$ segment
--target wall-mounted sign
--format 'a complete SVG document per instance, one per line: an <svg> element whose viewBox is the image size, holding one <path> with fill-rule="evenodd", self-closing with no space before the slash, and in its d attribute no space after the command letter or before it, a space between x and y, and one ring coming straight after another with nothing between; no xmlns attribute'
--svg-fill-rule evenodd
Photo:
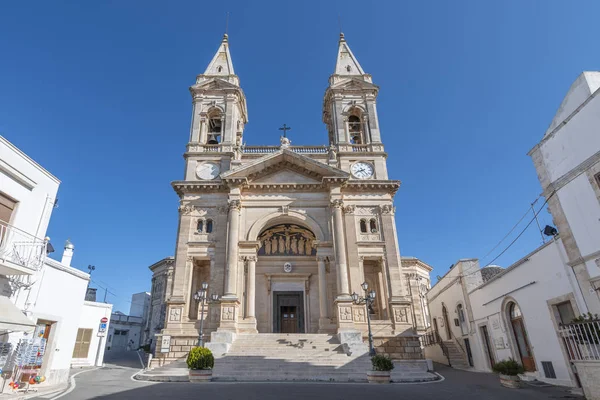
<svg viewBox="0 0 600 400"><path fill-rule="evenodd" d="M494 339L495 347L498 349L503 349L505 348L504 339L503 337L499 337Z"/></svg>
<svg viewBox="0 0 600 400"><path fill-rule="evenodd" d="M168 336L164 335L165 336L162 336L160 352L167 353L171 350L170 349L171 336Z"/></svg>

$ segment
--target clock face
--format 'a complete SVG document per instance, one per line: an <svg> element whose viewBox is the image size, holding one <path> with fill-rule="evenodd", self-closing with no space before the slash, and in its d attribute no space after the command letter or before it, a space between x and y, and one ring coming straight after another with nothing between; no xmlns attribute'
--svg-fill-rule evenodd
<svg viewBox="0 0 600 400"><path fill-rule="evenodd" d="M372 164L364 162L355 162L351 167L351 172L353 176L359 179L367 179L373 177L374 169Z"/></svg>
<svg viewBox="0 0 600 400"><path fill-rule="evenodd" d="M196 169L196 174L199 179L210 180L214 179L219 176L220 168L218 164L210 162L206 162L198 165Z"/></svg>

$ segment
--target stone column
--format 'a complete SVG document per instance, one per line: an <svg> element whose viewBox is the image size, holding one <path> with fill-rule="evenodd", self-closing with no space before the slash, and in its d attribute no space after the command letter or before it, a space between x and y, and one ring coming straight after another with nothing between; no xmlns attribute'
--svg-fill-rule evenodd
<svg viewBox="0 0 600 400"><path fill-rule="evenodd" d="M255 287L255 270L256 262L257 258L254 256L250 256L246 258L248 268L247 289L247 318L255 318L255 300L256 296Z"/></svg>
<svg viewBox="0 0 600 400"><path fill-rule="evenodd" d="M346 253L346 245L344 236L342 208L343 204L342 200L335 200L331 202L331 206L333 209L333 223L335 243L335 248L336 264L338 276L338 298L342 298L349 299L350 297L348 277L348 271Z"/></svg>
<svg viewBox="0 0 600 400"><path fill-rule="evenodd" d="M325 266L326 257L319 256L317 260L318 264L318 275L319 297L319 303L320 319L329 319L328 311L327 306L327 296L326 273L326 264Z"/></svg>
<svg viewBox="0 0 600 400"><path fill-rule="evenodd" d="M229 202L228 220L227 263L224 299L238 299L236 282L238 274L238 249L239 227L239 221L241 205L240 200L233 200Z"/></svg>

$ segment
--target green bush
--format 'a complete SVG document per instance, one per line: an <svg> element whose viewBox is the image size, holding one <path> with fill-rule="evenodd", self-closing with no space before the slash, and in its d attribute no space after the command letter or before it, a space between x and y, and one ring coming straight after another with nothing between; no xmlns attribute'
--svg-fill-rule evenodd
<svg viewBox="0 0 600 400"><path fill-rule="evenodd" d="M211 351L209 349L202 347L195 347L189 352L186 362L189 369L196 370L208 370L214 368L214 358Z"/></svg>
<svg viewBox="0 0 600 400"><path fill-rule="evenodd" d="M394 365L391 359L390 358L380 354L372 357L371 360L374 372L375 371L390 371L394 369Z"/></svg>
<svg viewBox="0 0 600 400"><path fill-rule="evenodd" d="M521 374L525 372L523 366L513 359L509 358L508 360L504 360L497 363L493 366L493 371L497 373L505 375L514 376Z"/></svg>

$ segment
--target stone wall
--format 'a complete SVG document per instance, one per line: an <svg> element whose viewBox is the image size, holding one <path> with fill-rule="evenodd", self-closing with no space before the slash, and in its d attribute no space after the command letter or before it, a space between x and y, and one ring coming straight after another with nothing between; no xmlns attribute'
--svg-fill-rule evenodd
<svg viewBox="0 0 600 400"><path fill-rule="evenodd" d="M424 358L419 339L417 336L398 336L394 337L374 337L374 346L377 354L383 354L395 360L419 360Z"/></svg>
<svg viewBox="0 0 600 400"><path fill-rule="evenodd" d="M587 400L600 400L600 361L576 361L574 362L583 391Z"/></svg>

